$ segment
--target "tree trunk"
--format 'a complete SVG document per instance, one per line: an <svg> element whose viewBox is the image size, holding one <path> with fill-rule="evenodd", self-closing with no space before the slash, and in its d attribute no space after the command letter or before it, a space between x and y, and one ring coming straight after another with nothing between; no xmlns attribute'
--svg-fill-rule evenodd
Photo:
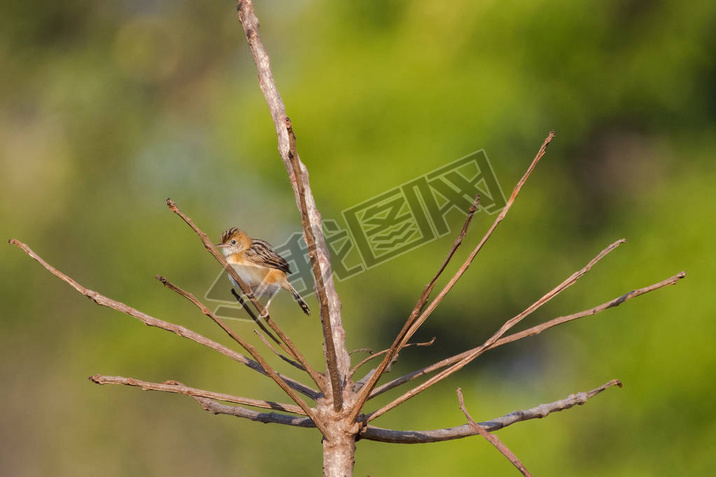
<svg viewBox="0 0 716 477"><path fill-rule="evenodd" d="M338 432L329 440L324 438L322 442L323 446L323 477L351 477L353 473L356 445L355 436L342 432Z"/></svg>

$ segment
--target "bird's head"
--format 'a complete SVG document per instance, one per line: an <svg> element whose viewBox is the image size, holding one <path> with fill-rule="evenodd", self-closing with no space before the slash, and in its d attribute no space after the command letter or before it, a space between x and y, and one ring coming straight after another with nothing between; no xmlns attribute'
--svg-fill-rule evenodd
<svg viewBox="0 0 716 477"><path fill-rule="evenodd" d="M243 251L247 249L251 246L251 238L244 232L235 227L232 227L224 232L221 236L221 242L217 246L226 257Z"/></svg>

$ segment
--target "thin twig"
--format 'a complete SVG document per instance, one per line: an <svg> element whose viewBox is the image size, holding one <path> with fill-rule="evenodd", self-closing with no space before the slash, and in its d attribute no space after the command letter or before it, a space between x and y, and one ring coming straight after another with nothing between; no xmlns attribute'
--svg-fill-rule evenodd
<svg viewBox="0 0 716 477"><path fill-rule="evenodd" d="M675 284L687 275L684 271L676 275L656 284L629 293L609 301L599 306L576 314L555 318L546 322L497 340L490 348L491 349L531 336L535 336L548 329L561 324L594 314L596 309L601 308L599 311L616 306L626 300L663 287ZM371 396L371 398L413 380L460 361L480 348L476 347L400 377L393 380L375 389Z"/></svg>
<svg viewBox="0 0 716 477"><path fill-rule="evenodd" d="M305 371L305 368L298 362L280 353L269 344L264 335L268 336L285 352L291 355L291 351L286 344L274 336L263 324L260 317L257 317L253 310L252 310L241 296L233 287L231 293L244 309L249 314L256 324L260 327L264 334L263 334L259 333L255 330L254 331L265 344L268 348L283 360L300 370Z"/></svg>
<svg viewBox="0 0 716 477"><path fill-rule="evenodd" d="M497 227L505 217L516 199L523 186L540 160L544 155L555 134L552 130L544 141L538 152L527 170L514 188L512 193L508 201L484 236L456 273L436 297L415 321L406 334L403 339L403 343L407 341L418 329L444 298L447 294L467 270L474 259L494 232Z"/></svg>
<svg viewBox="0 0 716 477"><path fill-rule="evenodd" d="M590 399L605 390L613 386L622 387L621 381L613 380L591 391L572 394L564 399L550 403L544 404L525 410L515 411L498 418L478 423L486 431L492 432L522 421L545 417L552 413L566 410L585 403ZM381 428L369 425L361 431L361 438L382 442L408 444L430 443L458 439L471 436L477 433L468 423L461 426L451 428L421 431L406 430L400 431Z"/></svg>
<svg viewBox="0 0 716 477"><path fill-rule="evenodd" d="M505 206L481 240L460 268L435 298L419 316L413 320L408 320L401 331L388 352L367 384L362 388L352 412L351 417L356 418L362 409L381 376L397 352L414 334L457 282L464 274L474 259L497 227L501 223L517 197L521 189L543 155L554 136L554 131L551 131L543 143L529 167L517 184Z"/></svg>
<svg viewBox="0 0 716 477"><path fill-rule="evenodd" d="M366 352L373 355L374 351L372 348L366 347L362 347L364 348L357 348L352 350L348 352L349 355L353 355L354 353L361 352Z"/></svg>
<svg viewBox="0 0 716 477"><path fill-rule="evenodd" d="M506 322L501 327L492 337L487 340L483 346L488 347L521 321L562 292L573 285L580 278L585 274L590 271L592 267L608 254L620 245L626 242L624 238L613 243L603 250L584 267L573 274L522 312Z"/></svg>
<svg viewBox="0 0 716 477"><path fill-rule="evenodd" d="M171 211L180 217L198 236L207 250L222 266L227 272L237 283L245 294L250 295L250 290L242 280L234 268L229 265L222 253L217 250L213 243L205 233L199 229L187 215L182 212L174 202L168 198L166 202ZM290 351L290 353L304 368L314 382L325 395L325 386L323 377L315 369L310 366L305 358L292 341L266 313L265 318L270 327L286 345ZM264 309L254 296L250 299L262 315L264 315Z"/></svg>
<svg viewBox="0 0 716 477"><path fill-rule="evenodd" d="M266 372L287 395L302 408L306 415L313 418L314 414L311 408L297 395L268 363L265 359L256 349L256 348L245 340L232 329L222 322L223 321L214 315L211 310L190 293L171 283L165 278L161 276L156 276L165 286L188 300L198 308L215 323L224 330L227 334L250 354L262 367ZM321 428L321 424L317 423L317 427Z"/></svg>
<svg viewBox="0 0 716 477"><path fill-rule="evenodd" d="M238 292L233 288L231 288L231 293L242 307L250 316L254 322L258 323L260 322L259 318L255 313Z"/></svg>
<svg viewBox="0 0 716 477"><path fill-rule="evenodd" d="M165 287L185 298L191 302L206 316L221 327L225 332L228 328L211 312L212 311L192 294L175 285L163 276L161 275L156 275L155 278L161 282ZM256 322L262 329L266 333L272 337L278 342L280 343L260 322L256 321Z"/></svg>
<svg viewBox="0 0 716 477"><path fill-rule="evenodd" d="M385 354L389 353L392 357L389 361L387 355L384 361L387 364L381 363L371 376L376 376L376 373L383 374L390 371L391 366L395 363L401 350L407 346L407 342L404 338L414 323L418 315L423 309L428 300L437 281L462 243L468 231L470 224L479 205L480 199L479 193L477 194L473 203L468 210L464 223L460 231L451 248L437 272L431 280L425 287L412 311L398 335L396 337L392 346L380 354ZM352 375L359 366L356 366L350 375ZM377 375L376 382L379 377Z"/></svg>
<svg viewBox="0 0 716 477"><path fill-rule="evenodd" d="M365 358L354 366L348 375L352 377L359 368L371 360L376 358L387 353L390 349L385 349L374 354L372 350L370 350L371 355ZM414 343L410 343L406 344L403 348L414 346L422 347L427 346L431 346L436 341L436 337L433 337L430 341L424 342Z"/></svg>
<svg viewBox="0 0 716 477"><path fill-rule="evenodd" d="M356 419L366 401L370 398L370 393L380 378L389 368L407 342L404 338L408 334L418 315L424 307L438 279L447 266L466 235L470 224L479 204L480 197L478 193L473 204L468 210L464 224L442 264L432 279L425 287L411 313L390 347L384 352L385 356L378 366L358 382L354 388L361 390L356 404L352 410L352 418ZM357 366L352 370L352 375L359 366Z"/></svg>
<svg viewBox="0 0 716 477"><path fill-rule="evenodd" d="M620 239L611 244L594 257L592 260L581 269L577 271L538 300L522 312L507 322L503 327L508 324L512 326L529 315L574 284L580 278L589 271L602 259L621 244L625 242L625 239ZM416 377L421 376L430 371L424 371L431 366L399 378L398 378L375 389L369 398L372 398L396 386L404 383ZM466 357L473 349L455 356ZM449 364L451 364L460 360L456 359ZM405 379L410 375L411 379ZM442 363L446 360L444 360L436 364Z"/></svg>
<svg viewBox="0 0 716 477"><path fill-rule="evenodd" d="M354 383L353 387L355 391L357 391L361 389L372 377L375 372L376 372L377 368L374 368L369 371L360 379Z"/></svg>
<svg viewBox="0 0 716 477"><path fill-rule="evenodd" d="M111 299L92 290L87 289L65 274L56 269L31 250L27 245L13 238L9 243L18 247L44 267L48 271L68 284L98 305L110 308L137 319L146 325L168 331L214 350L262 374L268 375L259 363L233 350L187 328L152 317L125 304ZM279 375L291 388L314 400L321 396L319 392L297 381L283 375Z"/></svg>
<svg viewBox="0 0 716 477"><path fill-rule="evenodd" d="M257 326L268 336L285 351L290 354L291 353L284 343L274 336L273 333L264 326L260 319L237 292L232 287L231 292L232 294L250 316Z"/></svg>
<svg viewBox="0 0 716 477"><path fill-rule="evenodd" d="M301 365L301 364L282 354L272 346L270 342L266 338L263 334L259 333L258 330L254 330L254 332L262 341L269 350L273 352L277 356L284 361L302 371L306 371Z"/></svg>
<svg viewBox="0 0 716 477"><path fill-rule="evenodd" d="M163 383L156 383L136 379L117 376L111 376L95 375L88 378L93 382L100 385L108 384L125 385L137 387L143 390L149 390L173 393L182 394L194 397L199 397L262 408L294 413L306 416L305 412L298 406L270 401L241 397L223 393L218 393L186 386L176 381L167 381Z"/></svg>
<svg viewBox="0 0 716 477"><path fill-rule="evenodd" d="M633 291L595 307L572 315L556 318L540 325L493 342L488 345L487 343L465 353L463 357L446 369L417 386L376 411L367 416L366 421L372 420L387 412L446 378L461 369L485 351L506 343L516 341L525 337L537 334L544 330L582 317L589 316L619 305L624 302L648 292L676 283L686 275L684 271L675 276L653 285Z"/></svg>
<svg viewBox="0 0 716 477"><path fill-rule="evenodd" d="M471 222L480 204L480 195L477 194L473 203L468 210L464 223L460 231L451 248L438 271L428 284L426 285L408 319L408 322L412 324L413 321L423 309L438 279L441 275L462 243L467 234Z"/></svg>
<svg viewBox="0 0 716 477"><path fill-rule="evenodd" d="M570 315L555 318L549 321L522 331L500 339L490 346L491 349L531 336L537 335L550 328L585 317L590 316L610 308L616 307L625 302L641 295L670 285L674 285L686 276L686 272L683 271L673 276L650 286L635 290L590 309Z"/></svg>
<svg viewBox="0 0 716 477"><path fill-rule="evenodd" d="M457 387L457 394L460 408L468 420L468 424L474 431L482 436L496 448L526 477L532 477L520 460L516 456L498 437L485 430L476 422L474 420L466 409L461 388Z"/></svg>

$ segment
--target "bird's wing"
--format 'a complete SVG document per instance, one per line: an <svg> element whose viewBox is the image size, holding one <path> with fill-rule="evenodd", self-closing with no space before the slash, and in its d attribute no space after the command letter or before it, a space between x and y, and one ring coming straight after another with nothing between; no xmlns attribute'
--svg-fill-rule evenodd
<svg viewBox="0 0 716 477"><path fill-rule="evenodd" d="M252 245L246 250L245 255L247 260L256 265L280 270L288 274L291 273L290 267L286 260L273 250L270 244L262 240L254 239Z"/></svg>

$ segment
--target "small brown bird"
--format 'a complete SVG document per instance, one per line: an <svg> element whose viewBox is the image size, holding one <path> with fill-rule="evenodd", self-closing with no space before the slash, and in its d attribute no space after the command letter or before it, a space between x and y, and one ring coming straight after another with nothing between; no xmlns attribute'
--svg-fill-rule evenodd
<svg viewBox="0 0 716 477"><path fill-rule="evenodd" d="M289 282L287 276L291 272L290 267L286 260L273 250L270 244L262 240L250 238L247 234L233 226L221 235L221 243L217 245L225 256L228 262L236 271L241 279L251 290L255 297L268 295L269 297L262 316L268 315L268 309L272 299L283 288L291 293L306 315L310 315L310 310L307 304ZM240 288L234 279L229 275L230 280L239 290Z"/></svg>

